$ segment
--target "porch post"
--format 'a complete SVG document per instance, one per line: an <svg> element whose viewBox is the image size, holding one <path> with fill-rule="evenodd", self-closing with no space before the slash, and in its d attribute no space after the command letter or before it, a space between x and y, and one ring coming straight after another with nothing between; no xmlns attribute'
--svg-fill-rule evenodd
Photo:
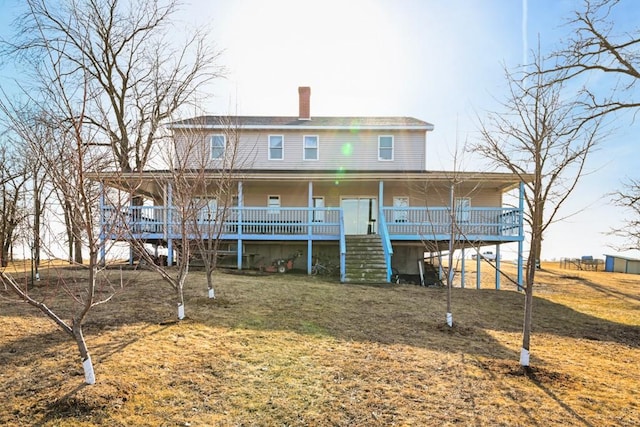
<svg viewBox="0 0 640 427"><path fill-rule="evenodd" d="M478 252L476 259L476 270L477 268L476 277L476 288L479 289L481 288L481 262L482 258Z"/></svg>
<svg viewBox="0 0 640 427"><path fill-rule="evenodd" d="M461 288L465 288L465 250L464 245L461 250Z"/></svg>
<svg viewBox="0 0 640 427"><path fill-rule="evenodd" d="M523 227L524 195L524 183L525 182L521 181L519 187L519 228L518 226L519 234L518 247L517 270L517 275L518 291L523 290L523 255L524 233Z"/></svg>
<svg viewBox="0 0 640 427"><path fill-rule="evenodd" d="M237 247L237 266L238 270L242 270L242 257L243 251L242 228L242 224L243 208L244 204L243 199L243 182L239 180L238 185L238 221L237 230L238 234Z"/></svg>
<svg viewBox="0 0 640 427"><path fill-rule="evenodd" d="M99 264L105 267L106 261L106 249L105 222L105 202L104 185L102 181L100 183L99 212L100 210L100 224L99 245L100 257Z"/></svg>
<svg viewBox="0 0 640 427"><path fill-rule="evenodd" d="M313 228L312 224L313 220L313 213L312 209L314 208L313 201L313 182L309 180L308 185L308 205L309 209L308 214L308 224L307 259L307 274L310 275L311 273L313 261L312 255L313 247L312 240Z"/></svg>
<svg viewBox="0 0 640 427"><path fill-rule="evenodd" d="M495 274L495 282L496 290L500 290L500 282L501 278L500 269L500 262L501 256L500 249L501 245L497 243L495 254L496 252L495 267L496 265Z"/></svg>
<svg viewBox="0 0 640 427"><path fill-rule="evenodd" d="M173 241L172 237L173 221L173 210L172 189L171 182L167 182L166 192L167 220L166 226L167 244L167 266L173 266Z"/></svg>
<svg viewBox="0 0 640 427"><path fill-rule="evenodd" d="M137 219L137 211L133 209L134 205L133 204L133 195L130 191L129 196L130 196L128 213L129 223L129 227L130 233L134 234L138 234L137 232L138 228ZM130 243L129 248L129 257L128 264L132 267L134 260L134 248Z"/></svg>

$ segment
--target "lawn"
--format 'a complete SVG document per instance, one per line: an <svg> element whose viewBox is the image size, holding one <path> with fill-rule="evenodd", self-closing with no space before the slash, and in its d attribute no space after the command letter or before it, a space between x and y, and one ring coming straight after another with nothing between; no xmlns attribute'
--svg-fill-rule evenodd
<svg viewBox="0 0 640 427"><path fill-rule="evenodd" d="M207 300L204 273L193 271L188 278L185 321L174 322L176 312L169 287L151 272L108 270L109 282L102 290L117 289L112 302L94 308L86 324L86 337L96 370L97 385L86 386L74 343L42 315L0 288L0 425L87 426L191 426L422 425L527 426L531 425L624 426L640 425L640 276L611 273L562 270L544 263L535 293L531 372L524 372L518 364L521 335L523 296L503 279L502 291L489 287L490 274L483 272L482 290L475 289L475 274L467 273L467 289L453 289L454 329L445 326L445 289L403 285L346 285L300 274L270 275L216 273L218 299ZM68 299L55 286L58 275L82 277L83 271L48 268L32 290L53 307Z"/></svg>

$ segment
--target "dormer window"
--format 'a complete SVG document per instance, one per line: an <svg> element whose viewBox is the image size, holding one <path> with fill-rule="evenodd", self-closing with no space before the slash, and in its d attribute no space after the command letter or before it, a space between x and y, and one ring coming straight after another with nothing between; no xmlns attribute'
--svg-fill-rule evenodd
<svg viewBox="0 0 640 427"><path fill-rule="evenodd" d="M379 136L378 143L378 161L394 161L394 137L391 135L385 135L383 136Z"/></svg>
<svg viewBox="0 0 640 427"><path fill-rule="evenodd" d="M226 145L226 136L222 134L212 135L210 141L210 160L219 160L224 158L224 156Z"/></svg>

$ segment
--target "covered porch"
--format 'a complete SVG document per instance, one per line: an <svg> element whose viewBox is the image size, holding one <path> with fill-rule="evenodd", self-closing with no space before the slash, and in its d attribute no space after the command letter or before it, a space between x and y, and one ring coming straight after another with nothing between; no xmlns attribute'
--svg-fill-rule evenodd
<svg viewBox="0 0 640 427"><path fill-rule="evenodd" d="M445 176L426 172L399 175L387 173L323 173L305 174L306 178L288 173L248 174L234 178L233 194L228 205L208 202L206 212L194 212L187 220L184 208L175 203L175 192L169 176L154 175L153 179L141 180L134 187L120 179L102 179L104 188L125 189L135 187L137 191L129 191L132 197L143 196L147 202L140 204L112 203L105 190L101 199L101 237L103 241L137 239L152 242L161 242L168 247L168 264L173 263L173 245L186 232L189 239L208 238L211 232L219 239L234 242L238 269L243 268L245 242L296 242L307 245L306 258L307 273L311 272L314 243L334 241L339 251L341 280L345 278L346 235L375 234L380 236L387 266L387 280L391 280L394 246L400 243L447 242L453 237L466 249L495 244L498 251L501 243L518 242L518 266L522 270L523 212L523 184L509 174L492 174L494 179L483 174L470 176L466 189L460 190L466 197L456 197L456 189ZM519 192L517 207L502 207L502 193L515 189ZM474 199L480 204L495 204L499 206L475 206ZM197 193L202 200L210 196L205 193ZM216 178L214 172L210 178L213 183Z"/></svg>

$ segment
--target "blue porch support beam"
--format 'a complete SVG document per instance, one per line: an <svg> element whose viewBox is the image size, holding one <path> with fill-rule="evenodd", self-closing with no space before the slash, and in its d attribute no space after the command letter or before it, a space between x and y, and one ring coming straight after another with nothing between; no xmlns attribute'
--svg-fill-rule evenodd
<svg viewBox="0 0 640 427"><path fill-rule="evenodd" d="M465 288L465 249L466 248L462 247L461 252L461 288Z"/></svg>
<svg viewBox="0 0 640 427"><path fill-rule="evenodd" d="M378 204L378 223L377 232L382 238L383 252L384 250L386 268L387 272L386 277L387 282L391 282L392 274L392 270L391 261L393 253L393 249L389 237L386 221L387 221L383 211L384 203L384 181L379 181Z"/></svg>
<svg viewBox="0 0 640 427"><path fill-rule="evenodd" d="M167 266L172 266L174 261L173 256L173 235L172 231L173 227L173 204L172 187L171 182L167 183L166 192L167 220L166 225L167 247Z"/></svg>
<svg viewBox="0 0 640 427"><path fill-rule="evenodd" d="M479 289L481 288L481 264L482 256L481 258L480 253L479 250L476 259L476 288Z"/></svg>
<svg viewBox="0 0 640 427"><path fill-rule="evenodd" d="M133 230L133 234L137 234L135 229L139 228L137 222L139 220L136 214L136 210L134 210L133 200L134 198L132 193L130 193L129 207L128 216L130 222L129 229L130 234ZM129 244L129 257L128 264L132 267L134 260L134 246L131 244Z"/></svg>
<svg viewBox="0 0 640 427"><path fill-rule="evenodd" d="M518 289L520 292L523 288L523 255L524 233L523 221L524 211L524 183L525 182L521 181L519 187L519 217L518 238L519 236L518 245L517 270L517 277Z"/></svg>
<svg viewBox="0 0 640 427"><path fill-rule="evenodd" d="M243 249L242 228L242 215L244 203L243 188L243 182L239 180L238 185L238 222L237 229L238 227L237 254L237 269L242 270Z"/></svg>
<svg viewBox="0 0 640 427"><path fill-rule="evenodd" d="M344 213L343 209L339 209L339 233L340 269L340 279L341 283L346 283L346 244L344 222Z"/></svg>
<svg viewBox="0 0 640 427"><path fill-rule="evenodd" d="M501 278L500 269L500 262L501 256L500 249L501 245L497 243L495 254L496 252L495 267L496 267L495 272L495 286L496 290L500 290L500 282Z"/></svg>
<svg viewBox="0 0 640 427"><path fill-rule="evenodd" d="M99 264L105 267L106 261L106 250L105 215L105 204L104 183L100 182L99 210L100 214L100 224L99 245L100 257Z"/></svg>
<svg viewBox="0 0 640 427"><path fill-rule="evenodd" d="M313 261L312 256L313 248L311 236L312 236L313 228L312 224L313 220L313 207L314 209L313 200L313 182L309 180L308 185L308 205L309 209L308 214L308 223L309 225L307 231L308 240L307 241L307 274L310 275L312 270L312 265Z"/></svg>

